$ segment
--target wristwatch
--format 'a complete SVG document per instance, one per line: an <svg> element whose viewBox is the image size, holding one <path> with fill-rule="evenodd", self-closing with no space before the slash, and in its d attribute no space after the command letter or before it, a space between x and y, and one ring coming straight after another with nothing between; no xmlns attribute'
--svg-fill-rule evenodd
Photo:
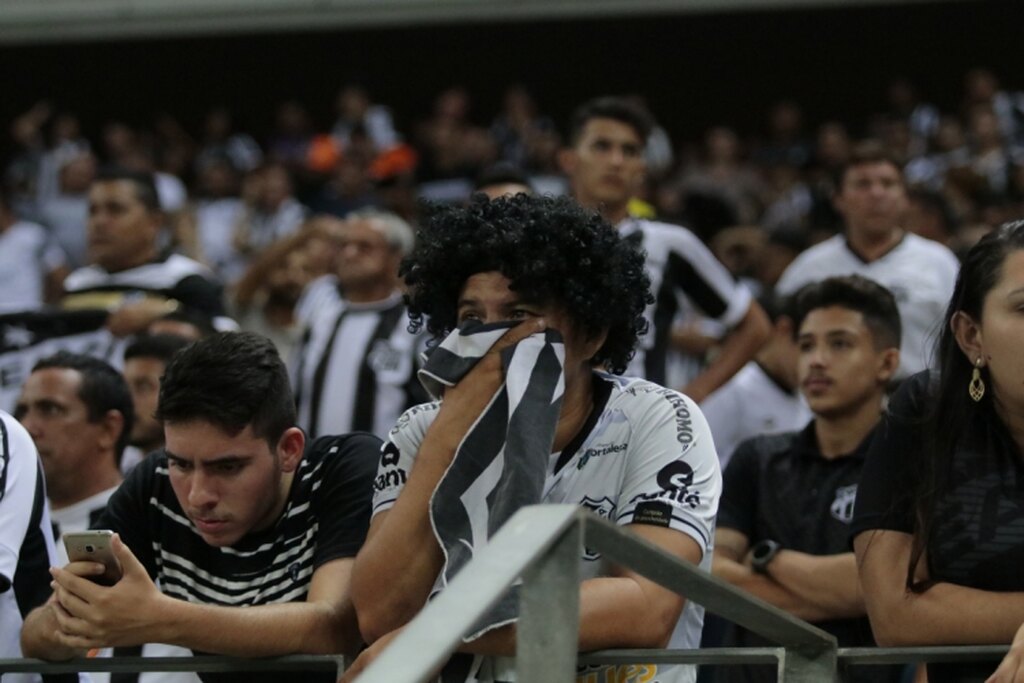
<svg viewBox="0 0 1024 683"><path fill-rule="evenodd" d="M760 541L753 546L751 553L751 566L754 572L761 574L768 574L767 569L768 565L782 548L781 544L773 540L767 539Z"/></svg>

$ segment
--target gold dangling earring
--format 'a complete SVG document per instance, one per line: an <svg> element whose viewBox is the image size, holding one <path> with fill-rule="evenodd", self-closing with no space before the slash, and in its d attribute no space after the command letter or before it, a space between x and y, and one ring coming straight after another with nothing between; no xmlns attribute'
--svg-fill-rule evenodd
<svg viewBox="0 0 1024 683"><path fill-rule="evenodd" d="M986 387L982 379L980 370L982 361L980 356L976 361L971 380L968 387L969 396L976 402L980 402L984 395Z"/></svg>

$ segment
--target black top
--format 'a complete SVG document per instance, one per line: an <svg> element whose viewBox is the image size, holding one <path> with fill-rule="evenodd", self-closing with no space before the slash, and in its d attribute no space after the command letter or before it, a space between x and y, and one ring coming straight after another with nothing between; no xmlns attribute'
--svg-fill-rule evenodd
<svg viewBox="0 0 1024 683"><path fill-rule="evenodd" d="M776 540L785 549L823 556L849 552L848 538L858 486L870 435L850 454L830 459L821 456L813 420L802 431L760 436L741 442L725 470L717 526L736 530L746 535L752 545L764 539ZM875 646L867 617L819 622L817 626L835 635L841 647ZM718 681L775 681L775 667L731 666L719 669ZM854 680L876 681L895 680L899 667L861 667L851 671ZM770 642L737 627L727 645L762 646Z"/></svg>
<svg viewBox="0 0 1024 683"><path fill-rule="evenodd" d="M118 532L165 594L195 603L243 606L304 601L314 569L331 560L355 556L364 541L369 522L371 494L381 441L368 433L318 438L308 446L294 477L286 505L276 525L247 535L230 548L207 546L183 512L169 482L166 453L156 451L137 466L110 499L98 526ZM248 674L202 674L203 681L260 680ZM280 680L281 672L266 676L266 680ZM323 680L335 681L334 673L323 675ZM303 680L321 680L306 674Z"/></svg>
<svg viewBox="0 0 1024 683"><path fill-rule="evenodd" d="M985 450L975 446L982 441L975 426L961 436L954 451L950 474L936 505L933 531L927 547L928 569L931 580L953 583L989 591L1024 591L1024 480L1014 446L993 439ZM910 377L896 394L869 450L851 534L880 528L912 534L915 529L912 493L918 478L911 454L923 444L923 418L928 405L929 377L927 371ZM984 680L995 669L994 663L974 667L945 664L928 668L932 683Z"/></svg>

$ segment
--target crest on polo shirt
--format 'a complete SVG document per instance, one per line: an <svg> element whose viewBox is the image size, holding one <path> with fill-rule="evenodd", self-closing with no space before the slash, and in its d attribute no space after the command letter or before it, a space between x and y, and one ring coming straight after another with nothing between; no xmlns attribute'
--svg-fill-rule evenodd
<svg viewBox="0 0 1024 683"><path fill-rule="evenodd" d="M852 521L857 490L857 484L853 484L836 489L835 497L830 507L831 515L839 521L848 524Z"/></svg>

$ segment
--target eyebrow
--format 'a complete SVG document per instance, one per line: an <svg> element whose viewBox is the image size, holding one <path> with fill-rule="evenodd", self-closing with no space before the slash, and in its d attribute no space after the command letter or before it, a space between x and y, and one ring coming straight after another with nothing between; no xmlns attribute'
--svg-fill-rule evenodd
<svg viewBox="0 0 1024 683"><path fill-rule="evenodd" d="M231 454L201 462L202 466L211 466L241 462L248 462L254 457L250 455L242 455ZM188 458L177 455L165 448L164 453L169 460L174 460L182 462L194 462Z"/></svg>

